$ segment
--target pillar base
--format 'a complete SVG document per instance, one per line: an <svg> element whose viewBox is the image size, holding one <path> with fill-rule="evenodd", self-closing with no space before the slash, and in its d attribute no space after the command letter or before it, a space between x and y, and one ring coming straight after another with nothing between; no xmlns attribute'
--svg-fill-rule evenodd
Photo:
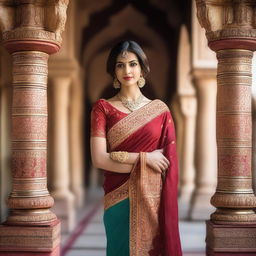
<svg viewBox="0 0 256 256"><path fill-rule="evenodd" d="M38 226L32 227L20 226L16 226L0 225L0 255L10 256L19 255L29 255L52 256L57 256L59 251L60 241L60 222L61 221L57 220L49 226L40 227Z"/></svg>
<svg viewBox="0 0 256 256"><path fill-rule="evenodd" d="M209 219L206 223L207 230L206 239L207 256L211 256L215 255L222 256L229 256L256 255L256 224L251 225L245 224L241 225L229 224L222 224L224 225L215 224Z"/></svg>
<svg viewBox="0 0 256 256"><path fill-rule="evenodd" d="M60 246L58 246L50 252L1 252L0 250L0 256L59 256L60 254Z"/></svg>

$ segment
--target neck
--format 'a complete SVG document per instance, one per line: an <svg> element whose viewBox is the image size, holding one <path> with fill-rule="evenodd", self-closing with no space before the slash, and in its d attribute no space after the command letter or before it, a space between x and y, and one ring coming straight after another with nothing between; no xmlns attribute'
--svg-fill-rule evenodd
<svg viewBox="0 0 256 256"><path fill-rule="evenodd" d="M128 99L129 100L133 100L133 101L137 99L140 96L141 92L138 86L136 85L137 86L126 87L122 86L119 93L120 95Z"/></svg>

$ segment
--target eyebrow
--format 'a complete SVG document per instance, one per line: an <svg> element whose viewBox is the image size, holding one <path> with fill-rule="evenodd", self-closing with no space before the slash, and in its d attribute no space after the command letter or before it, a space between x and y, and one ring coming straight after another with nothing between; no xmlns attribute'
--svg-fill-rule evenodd
<svg viewBox="0 0 256 256"><path fill-rule="evenodd" d="M132 60L127 63L135 62L139 62L136 60ZM126 62L118 61L115 63L124 63Z"/></svg>

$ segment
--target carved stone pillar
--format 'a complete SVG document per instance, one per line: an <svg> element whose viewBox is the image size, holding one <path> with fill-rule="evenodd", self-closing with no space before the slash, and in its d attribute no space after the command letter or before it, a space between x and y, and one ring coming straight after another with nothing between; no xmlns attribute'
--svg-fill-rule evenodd
<svg viewBox="0 0 256 256"><path fill-rule="evenodd" d="M194 83L197 94L197 113L196 136L196 145L195 164L196 168L195 183L195 189L192 197L190 213L190 218L196 220L202 220L208 218L213 208L210 204L210 199L215 190L216 184L217 158L216 135L216 86L216 71L211 69L204 69L202 70L198 69L193 71L194 79Z"/></svg>
<svg viewBox="0 0 256 256"><path fill-rule="evenodd" d="M183 138L182 143L182 147L180 159L180 167L181 171L180 184L179 211L180 209L179 218L188 218L188 214L190 206L191 196L195 186L194 184L195 172L194 158L195 152L195 133L196 107L197 103L196 100L195 95L181 95L180 98L180 103L181 111L183 118L183 132L182 136Z"/></svg>
<svg viewBox="0 0 256 256"><path fill-rule="evenodd" d="M0 226L0 255L23 255L32 253L34 255L58 255L60 238L60 224L55 214L49 210L53 205L53 199L49 194L47 187L46 162L47 146L47 93L48 55L59 51L61 40L60 34L64 28L66 8L68 1L49 2L46 6L44 1L21 0L23 1L0 1L0 26L2 42L6 49L12 54L13 62L13 87L12 120L12 156L11 163L13 188L7 203L11 211L5 223Z"/></svg>
<svg viewBox="0 0 256 256"><path fill-rule="evenodd" d="M50 78L50 84L49 89L52 100L51 104L52 106L52 114L51 112L52 119L51 130L53 131L51 145L52 149L51 158L52 156L51 185L52 189L51 193L55 200L54 211L62 223L62 232L70 232L74 226L75 217L74 212L74 196L70 189L70 174L69 129L69 101L71 77L59 77L57 76Z"/></svg>
<svg viewBox="0 0 256 256"><path fill-rule="evenodd" d="M218 66L217 82L218 84L217 101L217 135L218 157L218 183L216 191L210 202L218 209L211 216L211 220L207 222L207 236L206 240L207 248L207 255L233 255L238 252L241 255L254 255L256 252L256 216L254 209L256 206L256 199L252 189L252 172L251 168L252 156L252 135L251 104L251 68L253 52L256 48L256 12L255 1L246 0L236 1L227 0L225 1L218 1L198 0L197 5L198 17L201 24L206 30L206 34L209 42L209 47L213 50L217 52Z"/></svg>
<svg viewBox="0 0 256 256"><path fill-rule="evenodd" d="M252 74L252 183L254 192L256 195L256 71L255 73L256 67L256 54L254 53L253 61L252 66L252 70L254 71Z"/></svg>

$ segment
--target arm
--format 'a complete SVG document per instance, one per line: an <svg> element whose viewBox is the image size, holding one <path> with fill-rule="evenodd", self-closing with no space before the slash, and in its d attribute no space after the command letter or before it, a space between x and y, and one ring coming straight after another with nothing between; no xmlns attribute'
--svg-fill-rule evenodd
<svg viewBox="0 0 256 256"><path fill-rule="evenodd" d="M139 155L139 153L129 153L129 158L124 162L126 163L119 163L115 161L112 160L107 152L106 141L106 139L102 137L91 137L91 152L93 165L97 168L99 168L107 170L114 172L123 173L130 173L134 164L136 160ZM157 171L161 172L167 169L169 165L169 161L162 155L163 151L162 149L160 150L156 150L152 152L148 152L147 155L147 164L152 168Z"/></svg>
<svg viewBox="0 0 256 256"><path fill-rule="evenodd" d="M135 162L139 154L140 153L129 153L129 159L124 163L119 163L115 161L113 161L110 157L108 152L107 154L106 138L100 137L91 137L91 152L92 160L94 167L103 169L119 173L130 173Z"/></svg>

